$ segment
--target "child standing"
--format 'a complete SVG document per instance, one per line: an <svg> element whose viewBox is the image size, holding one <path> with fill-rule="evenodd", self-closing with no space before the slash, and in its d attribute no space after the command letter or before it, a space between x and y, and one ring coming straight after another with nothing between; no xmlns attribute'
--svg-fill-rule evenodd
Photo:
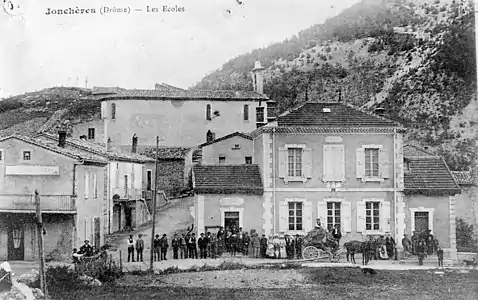
<svg viewBox="0 0 478 300"><path fill-rule="evenodd" d="M439 247L437 251L438 261L438 265L439 267L443 267L443 257L444 253L441 247Z"/></svg>

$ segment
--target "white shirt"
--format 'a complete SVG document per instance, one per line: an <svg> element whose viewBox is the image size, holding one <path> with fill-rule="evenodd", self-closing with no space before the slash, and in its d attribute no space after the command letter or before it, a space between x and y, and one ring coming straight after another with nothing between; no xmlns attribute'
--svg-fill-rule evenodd
<svg viewBox="0 0 478 300"><path fill-rule="evenodd" d="M127 242L128 247L134 247L135 243L134 239L130 240L128 237Z"/></svg>

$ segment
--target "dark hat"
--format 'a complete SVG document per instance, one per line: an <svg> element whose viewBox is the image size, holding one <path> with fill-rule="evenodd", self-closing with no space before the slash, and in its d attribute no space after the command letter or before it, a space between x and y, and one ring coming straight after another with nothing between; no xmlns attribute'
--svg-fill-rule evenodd
<svg viewBox="0 0 478 300"><path fill-rule="evenodd" d="M199 234L202 236L205 234L203 233Z"/></svg>
<svg viewBox="0 0 478 300"><path fill-rule="evenodd" d="M89 243L89 240L85 240L84 243Z"/></svg>
<svg viewBox="0 0 478 300"><path fill-rule="evenodd" d="M165 234L163 234L163 237L168 236Z"/></svg>
<svg viewBox="0 0 478 300"><path fill-rule="evenodd" d="M156 234L156 237L159 237L159 234Z"/></svg>

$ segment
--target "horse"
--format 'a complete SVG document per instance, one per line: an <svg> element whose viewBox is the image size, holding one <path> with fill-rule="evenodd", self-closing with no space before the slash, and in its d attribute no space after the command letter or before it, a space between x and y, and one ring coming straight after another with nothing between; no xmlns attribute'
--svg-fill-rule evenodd
<svg viewBox="0 0 478 300"><path fill-rule="evenodd" d="M363 253L363 242L357 241L358 240L354 240L344 243L344 247L347 251L346 255L347 261L348 263L349 261L349 255L350 257L350 261L354 264L356 263L354 255L356 254L354 253Z"/></svg>
<svg viewBox="0 0 478 300"><path fill-rule="evenodd" d="M363 257L362 261L363 265L368 265L368 263L372 258L376 260L377 260L377 256L378 248L377 242L374 240L369 240L362 243L362 251Z"/></svg>

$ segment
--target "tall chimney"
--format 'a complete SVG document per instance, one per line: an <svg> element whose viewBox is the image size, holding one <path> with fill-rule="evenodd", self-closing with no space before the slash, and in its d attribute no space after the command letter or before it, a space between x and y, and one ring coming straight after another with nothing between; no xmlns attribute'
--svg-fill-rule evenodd
<svg viewBox="0 0 478 300"><path fill-rule="evenodd" d="M264 82L263 73L264 68L261 65L260 61L256 61L252 72L253 82L253 86L254 92L261 94L265 93L263 91Z"/></svg>
<svg viewBox="0 0 478 300"><path fill-rule="evenodd" d="M60 129L59 129L58 133L59 141L58 146L64 148L66 143L67 132L66 129L62 129L64 128Z"/></svg>
<svg viewBox="0 0 478 300"><path fill-rule="evenodd" d="M112 146L112 142L111 138L108 138L106 148L107 151L111 151Z"/></svg>
<svg viewBox="0 0 478 300"><path fill-rule="evenodd" d="M132 153L136 153L137 151L137 147L138 139L136 135L136 134L135 132L132 138Z"/></svg>

